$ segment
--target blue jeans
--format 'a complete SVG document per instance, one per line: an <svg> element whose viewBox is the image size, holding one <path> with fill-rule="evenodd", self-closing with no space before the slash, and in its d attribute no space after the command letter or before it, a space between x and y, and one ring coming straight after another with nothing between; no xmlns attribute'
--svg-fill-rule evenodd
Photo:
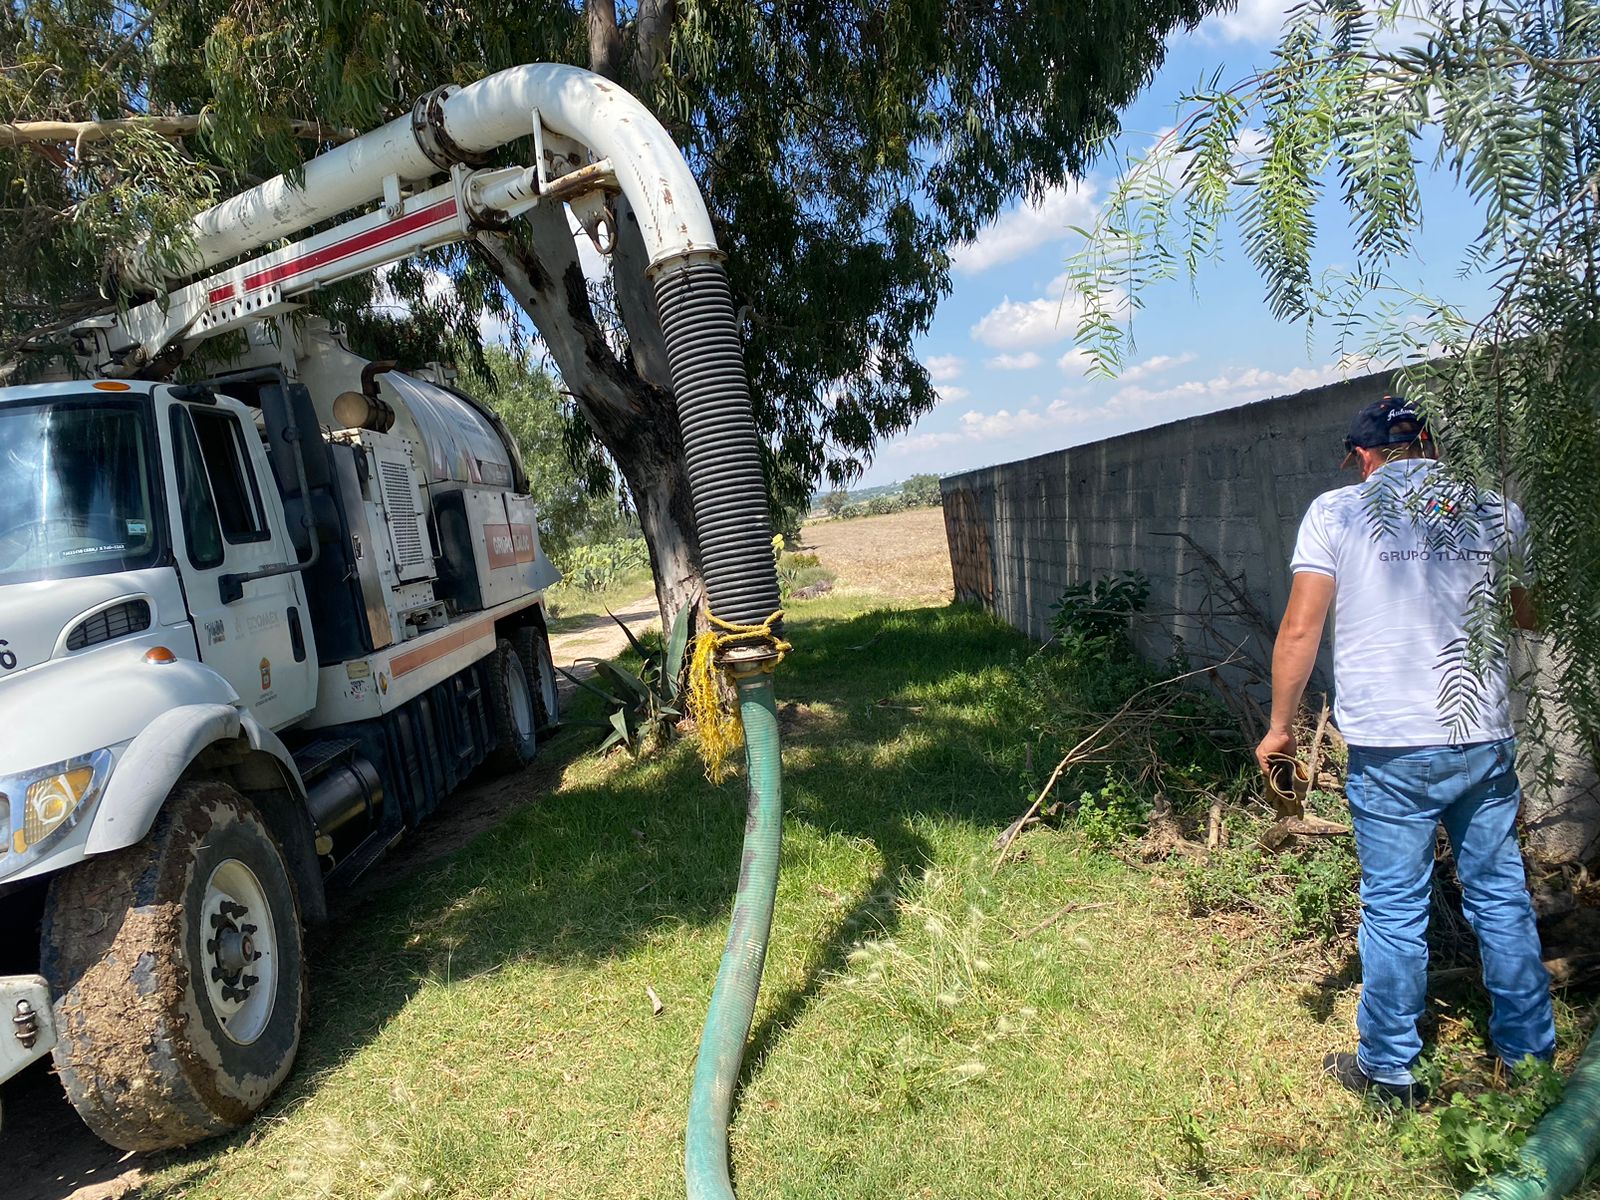
<svg viewBox="0 0 1600 1200"><path fill-rule="evenodd" d="M1465 745L1391 748L1351 746L1347 790L1361 870L1362 916L1358 940L1364 983L1357 1014L1360 1068L1373 1080L1399 1084L1412 1082L1411 1068L1423 1048L1417 1024L1425 1009L1428 957L1426 944L1437 825L1445 825L1463 889L1463 910L1479 941L1485 986L1494 1001L1489 1031L1496 1053L1511 1066L1529 1056L1548 1061L1554 1054L1555 1037L1550 990L1515 832L1520 799L1514 739Z"/></svg>

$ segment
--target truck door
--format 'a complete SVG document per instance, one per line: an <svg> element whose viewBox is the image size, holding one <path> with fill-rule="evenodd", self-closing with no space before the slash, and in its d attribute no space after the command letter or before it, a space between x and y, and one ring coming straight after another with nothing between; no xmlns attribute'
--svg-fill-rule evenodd
<svg viewBox="0 0 1600 1200"><path fill-rule="evenodd" d="M175 403L170 407L171 453L168 494L182 548L180 567L201 659L229 681L245 704L270 728L281 728L309 712L315 703L316 663L300 572L290 571L241 582L228 578L297 561L276 495L262 490L272 479L254 423L245 423L233 405L226 402L206 404Z"/></svg>

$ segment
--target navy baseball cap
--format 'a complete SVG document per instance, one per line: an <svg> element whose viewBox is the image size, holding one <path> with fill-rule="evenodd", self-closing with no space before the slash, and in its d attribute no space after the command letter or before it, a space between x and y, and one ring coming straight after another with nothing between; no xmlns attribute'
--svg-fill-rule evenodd
<svg viewBox="0 0 1600 1200"><path fill-rule="evenodd" d="M1349 434L1343 439L1347 454L1342 465L1348 466L1354 457L1356 449L1406 445L1418 442L1427 443L1431 437L1425 419L1414 404L1402 397L1386 395L1382 399L1359 410L1352 422Z"/></svg>

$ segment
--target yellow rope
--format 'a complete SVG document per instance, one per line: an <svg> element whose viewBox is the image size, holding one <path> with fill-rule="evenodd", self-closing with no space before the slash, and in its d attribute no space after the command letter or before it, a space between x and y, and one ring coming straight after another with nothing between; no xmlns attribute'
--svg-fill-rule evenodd
<svg viewBox="0 0 1600 1200"><path fill-rule="evenodd" d="M700 752L709 780L719 784L729 773L728 759L742 743L743 730L736 708L727 701L717 672L716 657L723 650L742 643L759 642L771 647L776 656L762 666L764 670L774 669L792 647L774 632L773 627L784 615L779 609L758 625L742 625L726 622L708 613L709 628L696 637L690 661L687 698L688 714L695 724Z"/></svg>

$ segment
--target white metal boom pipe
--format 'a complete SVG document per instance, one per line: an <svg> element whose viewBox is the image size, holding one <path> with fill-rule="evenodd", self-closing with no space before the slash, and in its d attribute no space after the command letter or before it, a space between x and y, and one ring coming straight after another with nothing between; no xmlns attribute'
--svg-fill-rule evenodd
<svg viewBox="0 0 1600 1200"><path fill-rule="evenodd" d="M682 154L656 118L629 92L586 70L561 64L533 64L511 68L467 86L442 101L443 133L466 154L484 153L532 133L535 109L546 128L584 144L596 158L610 158L619 186L637 214L652 267L690 253L717 250L709 214ZM416 182L442 171L423 151L407 115L305 163L303 183L297 186L281 175L199 214L194 220L196 256L189 264L189 276L381 197L386 176Z"/></svg>

